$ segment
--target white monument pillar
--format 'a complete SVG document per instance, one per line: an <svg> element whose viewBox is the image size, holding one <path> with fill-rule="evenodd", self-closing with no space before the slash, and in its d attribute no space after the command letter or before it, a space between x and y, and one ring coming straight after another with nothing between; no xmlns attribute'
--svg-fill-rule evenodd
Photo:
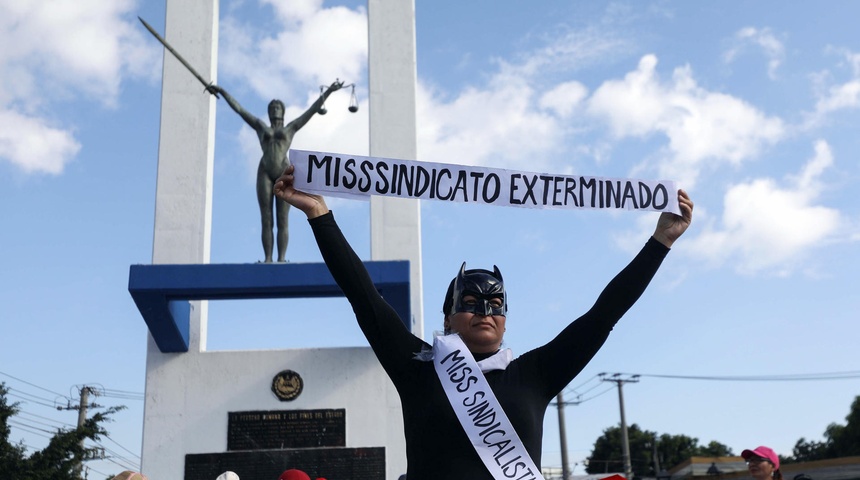
<svg viewBox="0 0 860 480"><path fill-rule="evenodd" d="M210 258L215 117L215 98L205 92L203 87L179 61L165 51L163 70L162 93L153 249L152 264L196 264L209 263ZM167 2L165 38L203 76L215 80L217 70L217 54L218 0L193 2ZM194 351L206 350L206 327L194 328L202 322L191 320L190 349ZM192 319L205 319L205 304L193 307Z"/></svg>
<svg viewBox="0 0 860 480"><path fill-rule="evenodd" d="M243 454L240 449L230 450L228 415L240 413L344 411L345 423L343 450L384 449L385 478L394 480L406 470L402 414L398 395L370 348L319 348L255 351L206 351L207 301L190 301L190 316L171 319L178 325L188 321L186 349L162 351L151 335L148 341L141 471L153 479L183 479L189 459L214 454L222 458ZM188 269L210 263L215 99L203 91L203 86L167 51L164 60L153 252L152 265L181 264ZM370 0L368 9L370 18L371 134L371 155L410 159L416 158L414 5L412 0ZM422 322L419 203L388 198L371 204L372 260L410 260L412 331L421 336ZM167 1L165 38L205 78L215 81L217 66L218 0ZM303 378L303 390L294 399L278 399L272 390L273 377L287 369ZM262 266L251 264L238 267L255 279ZM279 450L267 450L274 459Z"/></svg>
<svg viewBox="0 0 860 480"><path fill-rule="evenodd" d="M369 48L370 156L417 160L416 93L417 80L414 0L368 0ZM410 261L411 305L413 316L412 332L423 338L423 310L420 217L420 204L418 200L382 197L371 197L371 255L373 260L406 260Z"/></svg>
<svg viewBox="0 0 860 480"><path fill-rule="evenodd" d="M210 250L215 118L215 100L178 60L165 51L164 57L153 251L152 264L195 264L210 263ZM192 443L192 438L174 443L164 439L182 431L181 416L174 410L185 405L185 392L177 386L177 377L182 375L180 354L161 354L150 334L148 341L142 456L141 468L153 478L175 478L182 471L184 458L181 451L174 455L165 455L164 444L174 448ZM203 76L215 80L217 69L219 0L183 2L167 0L164 38ZM189 352L193 354L206 350L207 301L193 301L191 305L189 340ZM165 424L177 424L170 432L165 431Z"/></svg>

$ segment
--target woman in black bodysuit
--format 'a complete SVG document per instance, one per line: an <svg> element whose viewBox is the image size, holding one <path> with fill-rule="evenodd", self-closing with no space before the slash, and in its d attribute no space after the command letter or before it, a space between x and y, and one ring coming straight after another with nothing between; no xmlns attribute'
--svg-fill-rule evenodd
<svg viewBox="0 0 860 480"><path fill-rule="evenodd" d="M691 223L693 204L684 190L677 193L683 215L661 213L654 233L640 252L605 288L591 309L570 324L552 341L513 360L498 362L506 317L503 285L500 273L480 270L463 271L461 279L481 285L471 289L452 286L445 301L445 331L459 334L477 361L487 360L492 364L483 374L535 464L540 466L543 418L548 404L584 367L602 345L615 324L644 291L671 246L684 232ZM306 214L325 262L353 308L360 327L383 367L397 389L401 399L405 432L409 480L480 480L493 478L474 449L446 397L430 356L430 345L412 334L376 290L364 266L341 233L322 197L295 190L291 165L275 184L275 194Z"/></svg>

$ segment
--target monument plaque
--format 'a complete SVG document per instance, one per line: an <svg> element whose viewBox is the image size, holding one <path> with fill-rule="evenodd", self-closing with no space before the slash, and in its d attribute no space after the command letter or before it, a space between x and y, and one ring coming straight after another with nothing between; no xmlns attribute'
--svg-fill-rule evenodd
<svg viewBox="0 0 860 480"><path fill-rule="evenodd" d="M328 447L345 447L345 409L316 409L314 410L289 410L228 412L228 451Z"/></svg>

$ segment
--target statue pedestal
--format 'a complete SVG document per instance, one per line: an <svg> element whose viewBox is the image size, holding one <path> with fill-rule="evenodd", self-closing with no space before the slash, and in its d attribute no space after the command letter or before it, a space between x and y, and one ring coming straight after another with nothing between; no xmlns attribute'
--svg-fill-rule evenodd
<svg viewBox="0 0 860 480"><path fill-rule="evenodd" d="M161 353L189 352L190 300L216 300L337 297L343 295L324 263L273 263L269 264L180 264L134 265L130 266L129 290L148 327ZM364 263L379 292L397 312L411 332L411 317L408 261L370 261Z"/></svg>

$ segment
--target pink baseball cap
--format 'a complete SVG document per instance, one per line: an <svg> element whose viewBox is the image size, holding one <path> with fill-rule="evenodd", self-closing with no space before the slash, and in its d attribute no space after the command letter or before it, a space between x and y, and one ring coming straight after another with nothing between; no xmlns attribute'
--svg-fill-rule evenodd
<svg viewBox="0 0 860 480"><path fill-rule="evenodd" d="M780 463L778 455L771 448L764 446L760 446L752 450L747 449L742 452L741 455L745 460L749 460L750 457L755 456L760 457L766 459L772 463L775 470L779 470Z"/></svg>

